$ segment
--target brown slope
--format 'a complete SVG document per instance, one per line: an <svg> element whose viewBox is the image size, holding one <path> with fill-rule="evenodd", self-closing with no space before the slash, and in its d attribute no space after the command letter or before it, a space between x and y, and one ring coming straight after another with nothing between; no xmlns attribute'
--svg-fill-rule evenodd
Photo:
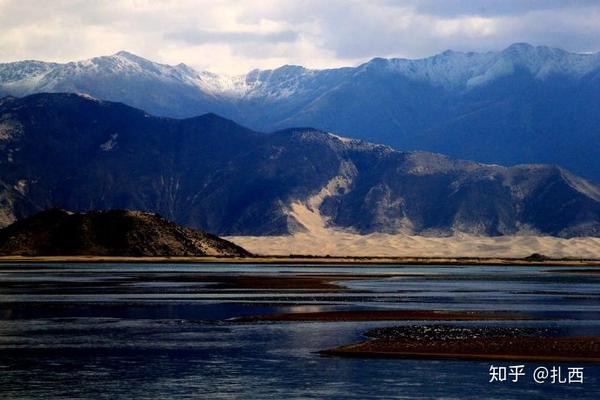
<svg viewBox="0 0 600 400"><path fill-rule="evenodd" d="M251 255L246 250L228 241L202 231L184 227L168 221L156 214L137 211L121 210L97 211L86 213L72 213L58 209L50 209L18 221L0 231L0 255L48 256L55 255L137 256L246 256Z"/></svg>

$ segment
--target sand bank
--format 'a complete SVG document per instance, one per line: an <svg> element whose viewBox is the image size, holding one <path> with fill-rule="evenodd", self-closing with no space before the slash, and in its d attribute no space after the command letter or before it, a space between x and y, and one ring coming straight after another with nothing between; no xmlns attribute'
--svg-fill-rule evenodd
<svg viewBox="0 0 600 400"><path fill-rule="evenodd" d="M322 351L321 354L332 356L362 357L411 358L444 359L496 360L567 362L587 362L596 363L600 362L600 337L575 337L547 335L542 332L538 334L531 329L507 328L495 328L487 330L480 328L458 328L446 326L381 328L374 334L375 338L367 341ZM405 331L414 330L413 334Z"/></svg>

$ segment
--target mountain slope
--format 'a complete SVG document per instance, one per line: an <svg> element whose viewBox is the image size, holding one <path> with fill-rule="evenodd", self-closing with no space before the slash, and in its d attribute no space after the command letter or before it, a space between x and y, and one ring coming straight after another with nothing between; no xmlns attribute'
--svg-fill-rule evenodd
<svg viewBox="0 0 600 400"><path fill-rule="evenodd" d="M536 47L520 43L498 52L464 53L449 51L419 60L377 58L357 67L325 70L312 70L296 66L285 66L272 70L254 70L245 75L232 77L196 71L185 65L170 66L154 63L126 52L74 63L60 64L35 61L0 64L0 94L21 96L39 92L80 92L104 99L123 102L158 115L177 117L189 117L212 111L258 130L270 130L301 126L311 126L406 150L424 150L444 153L459 158L510 165L522 163L553 163L565 166L580 175L600 183L600 159L594 155L600 141L600 54L576 54L543 46Z"/></svg>
<svg viewBox="0 0 600 400"><path fill-rule="evenodd" d="M98 209L135 209L157 212L178 223L223 235L277 235L325 226L365 233L378 232L402 232L444 236L456 232L491 235L531 232L562 236L600 235L600 188L559 167L546 165L525 165L510 168L455 160L436 154L420 152L400 152L387 147L344 138L310 128L290 129L268 134L255 132L212 114L181 120L154 117L127 106L70 94L39 94L20 99L7 97L0 101L0 148L4 155L0 160L0 202L4 223L53 207L82 211Z"/></svg>
<svg viewBox="0 0 600 400"><path fill-rule="evenodd" d="M116 210L83 214L71 213L57 209L51 209L18 221L0 231L0 254L6 255L44 256L61 255L136 256L249 256L248 252L232 243L209 234L173 224L154 214L134 211Z"/></svg>
<svg viewBox="0 0 600 400"><path fill-rule="evenodd" d="M600 162L594 154L596 146L600 144L600 78L600 58L598 54L580 55L543 47L515 45L501 52L480 54L448 52L423 60L375 59L355 69L346 77L329 85L319 83L320 91L305 98L303 94L293 96L297 106L285 115L273 116L263 112L249 113L263 119L237 120L259 128L280 128L290 126L312 126L366 140L391 145L402 150L424 150L444 153L454 157L511 165L522 163L554 163L562 165L585 177L600 181Z"/></svg>

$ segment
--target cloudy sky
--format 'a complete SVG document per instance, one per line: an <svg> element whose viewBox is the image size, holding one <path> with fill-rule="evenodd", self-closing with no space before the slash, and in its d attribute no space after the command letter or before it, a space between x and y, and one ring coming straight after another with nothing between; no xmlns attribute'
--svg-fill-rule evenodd
<svg viewBox="0 0 600 400"><path fill-rule="evenodd" d="M464 51L499 50L514 42L527 42L558 47L577 52L600 52L600 1L510 0L398 0L304 0L206 1L202 0L160 1L127 0L113 1L56 0L45 2L34 0L0 0L0 62L34 59L63 62L111 54L124 49L153 60L171 64L183 62L197 68L226 73L243 73L250 69L275 67L284 64L297 64L317 68L357 64L376 56L417 58L431 55L449 48Z"/></svg>

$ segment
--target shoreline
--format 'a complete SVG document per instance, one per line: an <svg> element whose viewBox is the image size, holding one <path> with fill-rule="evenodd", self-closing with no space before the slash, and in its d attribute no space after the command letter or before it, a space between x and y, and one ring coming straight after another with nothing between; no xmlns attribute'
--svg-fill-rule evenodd
<svg viewBox="0 0 600 400"><path fill-rule="evenodd" d="M240 257L215 256L195 257L185 257L175 256L171 257L99 256L80 255L76 256L0 256L0 264L15 263L80 263L84 264L91 263L110 263L125 264L148 263L222 264L258 264L265 265L274 264L297 265L309 264L320 265L470 265L493 266L600 266L600 259L585 259L551 258L540 260L529 260L525 258L479 257L380 257L365 257L351 256L347 257L333 256L326 257L322 256L262 256Z"/></svg>

